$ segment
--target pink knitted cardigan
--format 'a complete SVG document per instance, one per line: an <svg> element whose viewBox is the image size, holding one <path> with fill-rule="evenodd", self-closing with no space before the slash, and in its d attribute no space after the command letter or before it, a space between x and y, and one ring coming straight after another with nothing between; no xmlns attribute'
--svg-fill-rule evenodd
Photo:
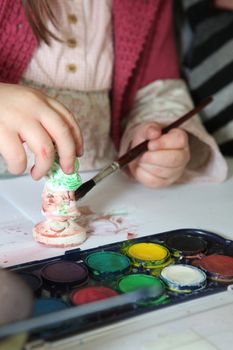
<svg viewBox="0 0 233 350"><path fill-rule="evenodd" d="M158 79L177 79L179 76L176 52L175 48L171 14L172 0L113 0L113 21L114 43L114 68L112 94L112 135L116 146L119 146L121 131L121 125L120 121L132 105L137 90ZM12 83L17 83L22 75L29 62L38 43L25 16L24 9L20 0L0 0L0 81Z"/></svg>

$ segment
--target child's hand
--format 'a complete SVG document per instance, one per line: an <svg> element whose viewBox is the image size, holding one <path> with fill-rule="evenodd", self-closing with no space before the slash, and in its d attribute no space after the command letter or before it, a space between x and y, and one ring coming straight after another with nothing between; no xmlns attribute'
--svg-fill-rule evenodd
<svg viewBox="0 0 233 350"><path fill-rule="evenodd" d="M129 164L129 169L134 178L148 187L165 187L177 181L181 177L190 158L188 139L186 132L180 129L173 129L168 133L164 135L161 135L161 127L155 123L149 123L136 128L134 136L131 145L133 147L147 139L150 140L148 146L148 151Z"/></svg>
<svg viewBox="0 0 233 350"><path fill-rule="evenodd" d="M0 153L6 161L9 171L14 174L19 174L25 171L27 164L26 154L23 145L25 141L35 156L35 164L31 171L32 177L37 180L46 174L50 168L54 159L56 149L59 155L59 161L62 168L65 173L72 173L74 169L75 157L82 154L82 139L80 130L71 114L62 104L34 89L18 85L0 83Z"/></svg>

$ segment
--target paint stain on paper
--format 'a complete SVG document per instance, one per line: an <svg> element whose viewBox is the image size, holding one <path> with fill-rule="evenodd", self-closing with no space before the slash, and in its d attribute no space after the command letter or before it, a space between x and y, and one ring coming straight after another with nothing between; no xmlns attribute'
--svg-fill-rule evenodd
<svg viewBox="0 0 233 350"><path fill-rule="evenodd" d="M79 220L79 224L86 229L88 235L109 235L121 233L126 233L126 239L129 239L129 237L134 238L137 236L137 233L135 232L137 225L130 222L127 216L127 212L123 212L121 211L117 212L116 210L109 213L97 213L92 210L89 206L78 207L81 215Z"/></svg>

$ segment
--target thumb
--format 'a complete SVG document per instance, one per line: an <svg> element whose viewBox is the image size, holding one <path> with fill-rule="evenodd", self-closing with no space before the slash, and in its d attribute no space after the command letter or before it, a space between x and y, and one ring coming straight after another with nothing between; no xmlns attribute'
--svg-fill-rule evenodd
<svg viewBox="0 0 233 350"><path fill-rule="evenodd" d="M147 123L139 125L135 130L131 144L132 148L133 147L142 142L146 140L150 140L159 138L161 134L161 127L159 124L151 122L152 123Z"/></svg>

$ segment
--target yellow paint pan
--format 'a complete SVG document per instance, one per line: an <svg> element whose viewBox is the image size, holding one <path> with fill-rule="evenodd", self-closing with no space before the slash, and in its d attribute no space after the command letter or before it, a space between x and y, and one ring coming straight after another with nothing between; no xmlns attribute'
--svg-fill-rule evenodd
<svg viewBox="0 0 233 350"><path fill-rule="evenodd" d="M143 243L139 243L133 244L127 247L126 252L127 256L130 258L134 266L141 266L145 268L152 268L157 265L163 264L164 262L170 258L170 254L167 248L159 244L155 243L147 243L141 242Z"/></svg>

